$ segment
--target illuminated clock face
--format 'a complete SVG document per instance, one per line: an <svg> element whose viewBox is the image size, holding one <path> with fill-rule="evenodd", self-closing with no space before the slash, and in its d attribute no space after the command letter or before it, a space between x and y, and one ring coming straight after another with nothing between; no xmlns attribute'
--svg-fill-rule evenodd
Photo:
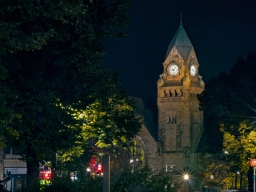
<svg viewBox="0 0 256 192"><path fill-rule="evenodd" d="M179 68L177 64L172 64L171 66L170 64L169 70L169 74L173 76L177 75L179 72Z"/></svg>
<svg viewBox="0 0 256 192"><path fill-rule="evenodd" d="M191 64L190 71L191 76L195 76L196 74L196 68L193 64L192 66Z"/></svg>

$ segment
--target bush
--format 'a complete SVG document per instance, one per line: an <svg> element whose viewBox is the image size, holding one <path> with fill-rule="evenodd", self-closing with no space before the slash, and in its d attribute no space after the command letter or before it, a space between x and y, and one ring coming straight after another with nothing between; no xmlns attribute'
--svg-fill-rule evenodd
<svg viewBox="0 0 256 192"><path fill-rule="evenodd" d="M144 167L142 168L138 167L134 167L128 166L118 173L110 177L112 178L111 185L111 191L116 192L121 192L125 191L130 192L138 192L145 191L149 192L168 191L174 191L174 189L170 187L170 183L172 182L172 178L170 176L154 172L153 170L148 167Z"/></svg>

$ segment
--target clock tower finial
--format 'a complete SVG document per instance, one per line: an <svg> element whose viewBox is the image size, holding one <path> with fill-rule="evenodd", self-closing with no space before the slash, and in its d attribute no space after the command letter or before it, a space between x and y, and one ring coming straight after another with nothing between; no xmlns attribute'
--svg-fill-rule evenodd
<svg viewBox="0 0 256 192"><path fill-rule="evenodd" d="M182 25L182 13L180 13L180 25Z"/></svg>

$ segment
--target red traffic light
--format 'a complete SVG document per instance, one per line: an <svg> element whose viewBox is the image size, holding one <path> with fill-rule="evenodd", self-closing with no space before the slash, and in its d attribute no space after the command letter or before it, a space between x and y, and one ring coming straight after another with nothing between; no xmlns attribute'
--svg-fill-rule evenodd
<svg viewBox="0 0 256 192"><path fill-rule="evenodd" d="M100 172L102 172L102 165L100 164L98 164L97 169L98 174Z"/></svg>
<svg viewBox="0 0 256 192"><path fill-rule="evenodd" d="M44 179L50 179L51 175L50 173L46 172L43 174Z"/></svg>

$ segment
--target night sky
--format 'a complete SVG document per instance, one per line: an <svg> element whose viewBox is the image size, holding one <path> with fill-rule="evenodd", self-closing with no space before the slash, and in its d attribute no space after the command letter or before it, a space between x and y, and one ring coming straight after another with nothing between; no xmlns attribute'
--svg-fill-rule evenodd
<svg viewBox="0 0 256 192"><path fill-rule="evenodd" d="M126 28L128 35L125 39L109 40L107 43L106 55L103 64L109 69L117 70L120 75L122 83L129 95L149 99L155 100L157 92L157 81L159 76L163 71L162 63L164 62L166 52L168 46L180 24L180 13L182 13L182 23L185 30L195 49L200 66L199 73L205 82L214 76L217 76L220 72L224 71L228 73L239 57L245 58L248 52L252 52L256 51L256 0L135 0L130 12L131 22Z"/></svg>

